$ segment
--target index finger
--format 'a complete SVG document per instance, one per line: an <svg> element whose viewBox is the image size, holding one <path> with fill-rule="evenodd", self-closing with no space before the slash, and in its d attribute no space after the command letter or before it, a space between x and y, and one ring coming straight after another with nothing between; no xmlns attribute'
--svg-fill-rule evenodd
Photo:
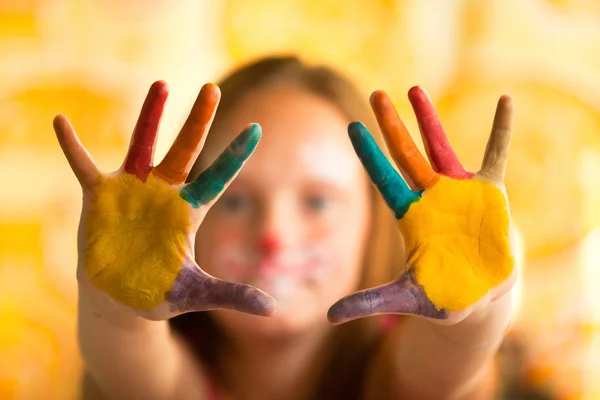
<svg viewBox="0 0 600 400"><path fill-rule="evenodd" d="M397 219L402 218L409 208L411 204L420 198L421 194L418 192L413 192L402 178L398 172L394 169L364 125L359 122L352 122L348 128L348 132L353 146L359 158L371 180L377 187L387 204L394 212Z"/></svg>

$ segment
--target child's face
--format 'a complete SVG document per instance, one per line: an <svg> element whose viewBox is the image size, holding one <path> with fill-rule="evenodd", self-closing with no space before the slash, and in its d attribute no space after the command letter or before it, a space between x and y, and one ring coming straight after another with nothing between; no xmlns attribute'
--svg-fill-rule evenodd
<svg viewBox="0 0 600 400"><path fill-rule="evenodd" d="M227 124L219 133L219 145L204 149L210 160L217 156L217 147L222 148L249 122L257 122L263 127L263 137L255 152L232 184L210 211L201 226L197 235L198 264L207 272L221 279L254 285L275 297L279 304L279 313L275 318L268 319L229 312L217 312L217 318L231 329L248 332L271 333L296 332L326 321L326 310L339 298L355 290L360 277L364 251L370 223L369 182L347 136L347 122L340 110L326 100L293 86L257 90L242 98L229 114Z"/></svg>

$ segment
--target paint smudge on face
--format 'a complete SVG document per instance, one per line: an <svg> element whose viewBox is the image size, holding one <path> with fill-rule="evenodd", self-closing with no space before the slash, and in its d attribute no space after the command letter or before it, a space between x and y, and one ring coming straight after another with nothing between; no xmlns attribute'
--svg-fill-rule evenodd
<svg viewBox="0 0 600 400"><path fill-rule="evenodd" d="M259 250L263 255L267 256L272 254L276 252L280 248L281 244L279 239L273 235L265 235L261 237L258 244Z"/></svg>
<svg viewBox="0 0 600 400"><path fill-rule="evenodd" d="M317 246L297 251L281 251L266 256L258 249L252 249L239 245L224 245L216 249L214 267L220 271L220 275L229 280L239 281L255 286L264 290L275 297L281 306L291 299L300 287L313 286L323 283L331 273L325 250Z"/></svg>

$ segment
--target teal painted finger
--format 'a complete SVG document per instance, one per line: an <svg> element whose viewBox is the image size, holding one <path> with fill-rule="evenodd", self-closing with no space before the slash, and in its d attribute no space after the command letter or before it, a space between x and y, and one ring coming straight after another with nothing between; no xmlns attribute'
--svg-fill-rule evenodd
<svg viewBox="0 0 600 400"><path fill-rule="evenodd" d="M410 189L404 180L400 175L392 166L379 147L365 126L359 122L354 122L349 125L348 130L349 136L355 151L372 181L376 186L386 202L395 214L397 219L402 218L409 208L412 203L420 199L422 192L415 192Z"/></svg>
<svg viewBox="0 0 600 400"><path fill-rule="evenodd" d="M260 140L262 134L261 127L257 124L252 124L235 138L231 143L216 160L191 183L183 188L180 193L181 197L188 202L195 208L208 203L217 197L223 190L225 186L235 175L241 168L244 162L250 157Z"/></svg>

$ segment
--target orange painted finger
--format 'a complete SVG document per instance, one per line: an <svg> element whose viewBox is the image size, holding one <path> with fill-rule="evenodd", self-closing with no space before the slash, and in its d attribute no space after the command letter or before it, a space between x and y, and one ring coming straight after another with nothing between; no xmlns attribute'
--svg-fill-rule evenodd
<svg viewBox="0 0 600 400"><path fill-rule="evenodd" d="M90 155L80 141L68 119L61 115L54 117L53 126L59 143L72 169L78 180L84 189L89 189L102 179L102 174Z"/></svg>
<svg viewBox="0 0 600 400"><path fill-rule="evenodd" d="M382 91L375 91L371 96L370 101L371 105L392 157L400 169L405 172L417 187L418 190L431 188L439 180L439 176L432 168L418 150L407 129L403 123L391 101L386 93Z"/></svg>
<svg viewBox="0 0 600 400"><path fill-rule="evenodd" d="M215 84L206 84L202 88L182 129L168 152L163 160L154 170L154 174L160 178L171 184L179 184L185 181L203 146L220 98L220 90Z"/></svg>

